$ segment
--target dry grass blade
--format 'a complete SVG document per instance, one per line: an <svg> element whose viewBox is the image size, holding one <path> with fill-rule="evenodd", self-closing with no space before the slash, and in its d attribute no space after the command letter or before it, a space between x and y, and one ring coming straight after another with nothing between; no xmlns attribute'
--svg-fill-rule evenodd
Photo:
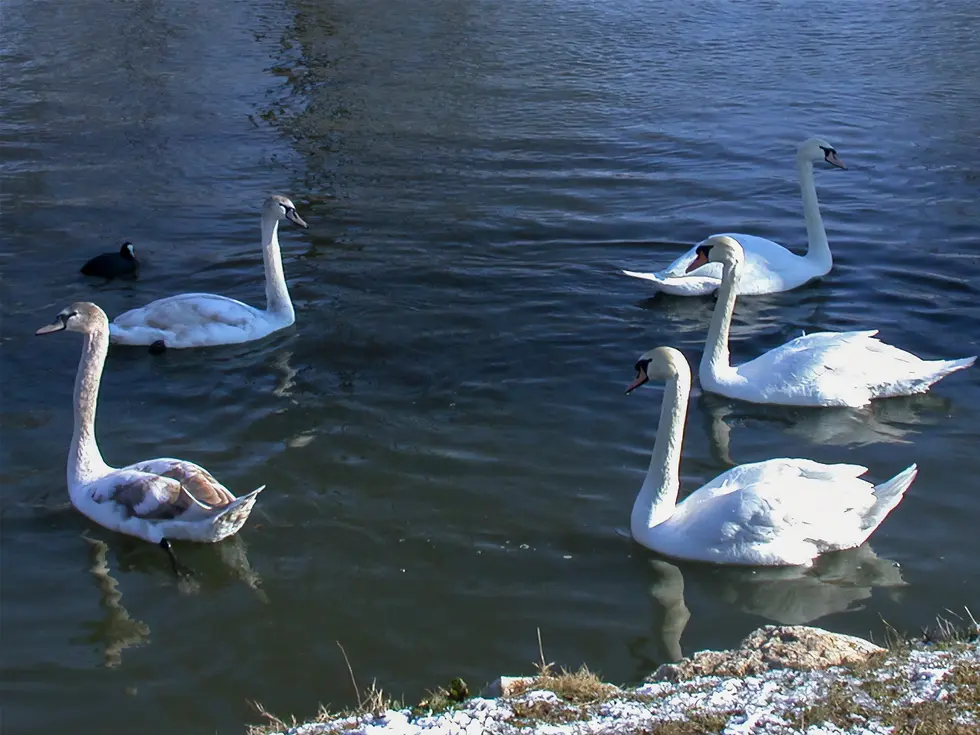
<svg viewBox="0 0 980 735"><path fill-rule="evenodd" d="M335 641L342 653L349 672L356 697L360 706L362 700L350 662L345 650L339 641Z"/></svg>
<svg viewBox="0 0 980 735"><path fill-rule="evenodd" d="M534 665L537 670L540 677L544 677L550 675L554 666L554 662L546 662L543 647L540 627L536 628L539 651L539 662Z"/></svg>
<svg viewBox="0 0 980 735"><path fill-rule="evenodd" d="M547 661L544 654L540 628L538 628L537 633L539 652L539 661L533 665L537 671L537 675L511 693L514 697L528 691L539 690L551 691L566 701L578 704L584 704L607 701L621 695L622 691L614 685L603 683L596 674L592 672L584 664L575 672L563 668L556 673L554 663Z"/></svg>
<svg viewBox="0 0 980 735"><path fill-rule="evenodd" d="M336 642L342 653L350 675L358 704L356 709L347 713L351 715L362 715L369 714L378 716L391 709L398 709L402 708L402 703L387 695L377 684L376 679L372 681L370 687L362 697L348 657L342 645L337 640Z"/></svg>
<svg viewBox="0 0 980 735"><path fill-rule="evenodd" d="M291 718L291 724L286 722L277 716L266 710L262 704L256 701L250 701L249 704L257 713L261 717L266 720L266 724L256 725L246 725L246 735L266 735L273 732L284 732L297 724L295 717Z"/></svg>

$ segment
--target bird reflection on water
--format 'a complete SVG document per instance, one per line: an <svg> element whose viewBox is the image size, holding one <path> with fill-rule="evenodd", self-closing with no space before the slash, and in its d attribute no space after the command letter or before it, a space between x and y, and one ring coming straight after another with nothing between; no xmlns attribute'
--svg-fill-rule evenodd
<svg viewBox="0 0 980 735"><path fill-rule="evenodd" d="M862 601L871 598L874 588L887 588L897 595L897 589L906 585L897 563L878 556L868 544L854 549L820 556L812 568L792 567L755 568L751 567L722 567L682 562L675 563L657 558L649 559L653 579L649 591L653 604L653 628L650 636L631 646L641 676L649 674L660 664L683 659L682 636L691 618L699 613L696 605L692 613L686 601L686 586L692 590L691 599L710 600L714 608L720 603L746 613L764 618L765 622L789 625L808 624L833 614L858 610ZM645 654L642 649L653 649Z"/></svg>

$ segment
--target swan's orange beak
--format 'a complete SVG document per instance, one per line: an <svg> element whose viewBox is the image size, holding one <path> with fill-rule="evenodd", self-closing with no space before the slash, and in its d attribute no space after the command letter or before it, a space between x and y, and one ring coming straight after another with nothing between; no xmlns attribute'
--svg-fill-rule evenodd
<svg viewBox="0 0 980 735"><path fill-rule="evenodd" d="M836 151L832 150L826 152L825 157L825 161L830 164L841 169L847 169L846 165L841 161L837 155Z"/></svg>
<svg viewBox="0 0 980 735"><path fill-rule="evenodd" d="M641 367L637 371L637 378L626 388L626 395L629 395L632 391L641 386L649 380L645 369Z"/></svg>
<svg viewBox="0 0 980 735"><path fill-rule="evenodd" d="M696 252L695 260L686 268L685 273L689 273L694 270L709 263L709 259L708 255L709 251L709 247L699 246Z"/></svg>

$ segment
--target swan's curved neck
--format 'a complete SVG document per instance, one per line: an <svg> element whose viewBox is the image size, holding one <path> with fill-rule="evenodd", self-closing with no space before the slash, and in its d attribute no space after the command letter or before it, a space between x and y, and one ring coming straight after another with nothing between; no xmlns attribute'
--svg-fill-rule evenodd
<svg viewBox="0 0 980 735"><path fill-rule="evenodd" d="M95 438L95 417L100 383L109 342L108 328L85 334L74 390L74 429L68 457L67 476L69 491L93 481L111 471L102 458Z"/></svg>
<svg viewBox="0 0 980 735"><path fill-rule="evenodd" d="M824 225L822 219L815 187L812 161L806 158L797 158L798 175L802 196L805 222L808 241L808 248L805 258L822 269L829 270L832 266L832 257Z"/></svg>
<svg viewBox="0 0 980 735"><path fill-rule="evenodd" d="M685 367L677 371L677 375L667 382L660 417L657 436L646 478L635 501L631 515L631 530L634 538L641 539L646 532L670 518L674 512L679 486L679 468L688 401L691 382L690 371Z"/></svg>
<svg viewBox="0 0 980 735"><path fill-rule="evenodd" d="M262 232L263 254L266 282L267 311L271 314L292 322L295 317L293 306L288 291L283 269L278 238L278 217L267 215L262 217Z"/></svg>
<svg viewBox="0 0 980 735"><path fill-rule="evenodd" d="M710 384L712 379L716 379L726 371L730 370L729 335L736 297L736 286L738 279L739 264L732 262L724 262L721 283L717 292L717 301L713 312L699 369L699 375L702 383Z"/></svg>

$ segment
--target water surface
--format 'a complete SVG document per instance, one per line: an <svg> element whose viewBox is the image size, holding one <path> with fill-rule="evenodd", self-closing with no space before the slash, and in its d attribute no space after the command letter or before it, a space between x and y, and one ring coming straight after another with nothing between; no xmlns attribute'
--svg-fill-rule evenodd
<svg viewBox="0 0 980 735"><path fill-rule="evenodd" d="M974 520L980 512L980 372L959 372L926 396L882 402L865 411L752 407L699 393L692 398L681 471L686 492L735 463L788 455L865 464L876 482L917 461L922 471L906 498L864 548L824 559L812 572L732 570L665 562L629 541L627 519L654 441L662 388L622 395L638 354L665 343L698 361L713 300L658 298L618 269L653 269L713 231L743 231L806 247L793 159L796 143L816 133L836 145L849 170L817 170L817 186L836 263L830 276L790 293L739 300L732 356L746 360L807 330L878 328L883 339L929 358L980 352L980 151L980 50L974 42L980 11L973 2L846 4L666 2L655 11L634 2L289 2L72 4L10 0L4 5L2 44L2 402L3 726L21 734L92 722L104 733L241 732L255 699L277 713L311 714L319 701L344 706L355 700L339 641L359 678L412 700L456 675L476 686L505 672L528 672L541 633L548 658L571 667L584 661L613 681L636 681L662 662L703 647L730 647L759 624L811 622L861 636L890 624L914 631L947 607L978 606ZM71 432L71 390L81 340L69 334L36 341L31 333L74 299L94 300L111 315L178 291L211 291L262 304L258 207L271 191L291 195L311 229L282 228L285 268L298 316L296 326L254 344L149 356L142 348L111 350L99 407L98 439L110 464L169 454L201 462L237 492L268 485L241 536L215 547L181 546L197 587L177 586L159 549L94 527L66 505L64 459ZM81 263L127 238L144 264L139 281L102 284L77 274Z"/></svg>

